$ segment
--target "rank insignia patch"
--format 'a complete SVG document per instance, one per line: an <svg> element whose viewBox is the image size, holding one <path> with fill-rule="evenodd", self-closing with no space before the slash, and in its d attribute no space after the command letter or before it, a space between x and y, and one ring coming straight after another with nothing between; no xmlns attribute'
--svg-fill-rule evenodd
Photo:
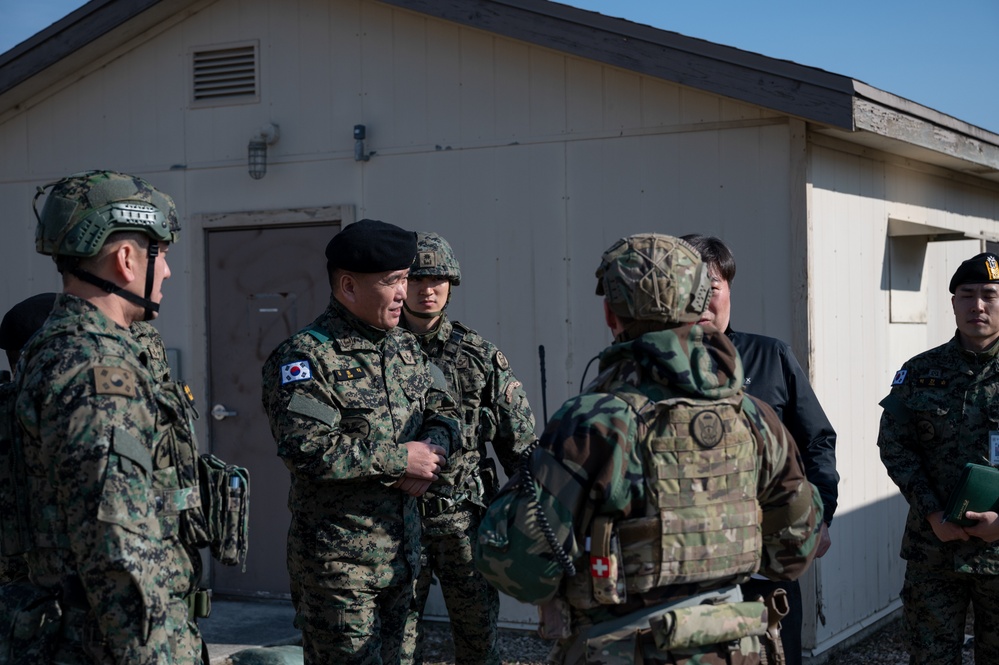
<svg viewBox="0 0 999 665"><path fill-rule="evenodd" d="M361 367L354 367L340 370L335 370L333 374L335 381L347 381L356 380L364 376L365 376L365 370Z"/></svg>
<svg viewBox="0 0 999 665"><path fill-rule="evenodd" d="M310 363L306 360L301 360L281 366L281 383L284 385L293 382L308 380L312 378Z"/></svg>

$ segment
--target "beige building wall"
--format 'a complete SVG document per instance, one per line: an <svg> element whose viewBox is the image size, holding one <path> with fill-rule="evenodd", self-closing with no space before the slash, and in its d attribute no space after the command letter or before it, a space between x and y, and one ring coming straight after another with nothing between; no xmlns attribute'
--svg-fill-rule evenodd
<svg viewBox="0 0 999 665"><path fill-rule="evenodd" d="M804 583L820 599L826 625L805 613L820 649L869 621L894 603L900 566L896 553L904 512L876 457L877 402L901 360L950 336L945 297L928 289L924 324L890 324L884 277L888 218L931 225L996 225L996 194L942 174L812 143L806 150L805 123L759 108L367 0L220 0L198 4L0 117L0 209L5 210L0 308L59 284L50 260L32 253L34 222L29 206L36 187L79 169L111 168L140 174L175 197L185 229L169 260L173 270L159 326L201 404L209 404L204 235L217 215L335 206L418 230L439 231L453 243L464 272L449 313L503 348L542 421L542 397L537 348L546 349L548 415L579 390L587 364L610 340L593 287L599 254L620 236L646 231L717 234L734 248L739 266L733 294L733 326L791 340L803 364L810 364L817 392L840 436L841 509L833 530L834 548ZM259 95L245 103L197 107L191 102L192 51L247 43L258 48ZM932 243L926 257L926 284L943 285L957 261L976 250L975 242ZM246 144L265 122L280 125L280 139L269 148L267 176L257 181L247 176ZM505 623L533 625L535 610L504 599ZM368 161L355 161L352 127L366 124ZM308 260L323 271L322 247ZM434 596L430 612L441 616L444 604ZM275 455L274 474L287 473Z"/></svg>

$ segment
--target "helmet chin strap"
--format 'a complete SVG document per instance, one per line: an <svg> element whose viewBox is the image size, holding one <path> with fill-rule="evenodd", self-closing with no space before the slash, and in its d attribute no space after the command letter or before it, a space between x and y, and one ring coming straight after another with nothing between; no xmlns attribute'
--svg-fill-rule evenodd
<svg viewBox="0 0 999 665"><path fill-rule="evenodd" d="M403 306L406 312L417 318L431 320L442 315L446 306L437 312L436 313L430 312L417 312L411 309L405 301L403 301Z"/></svg>
<svg viewBox="0 0 999 665"><path fill-rule="evenodd" d="M93 274L78 267L73 268L70 272L76 277L103 290L109 294L116 295L144 309L143 321L150 321L159 310L159 304L151 301L154 277L155 260L158 255L158 241L152 239L147 252L147 267L145 285L145 297L139 296L107 280Z"/></svg>

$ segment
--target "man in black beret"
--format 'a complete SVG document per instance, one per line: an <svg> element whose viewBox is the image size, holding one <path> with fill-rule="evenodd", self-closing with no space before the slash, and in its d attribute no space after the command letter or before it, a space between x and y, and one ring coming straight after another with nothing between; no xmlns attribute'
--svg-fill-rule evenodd
<svg viewBox="0 0 999 665"><path fill-rule="evenodd" d="M450 450L460 445L460 427L442 373L433 374L415 336L397 327L406 294L408 270L416 255L416 234L377 220L361 220L344 228L330 242L325 251L332 294L327 310L305 329L279 345L263 367L263 401L280 456L291 472L288 560L297 625L302 628L305 663L394 663L412 661L411 645L402 645L406 623L415 620L412 583L419 572L421 525L416 499L436 480Z"/></svg>
<svg viewBox="0 0 999 665"><path fill-rule="evenodd" d="M951 341L909 359L894 376L890 394L880 403L883 408L878 444L885 468L910 506L900 555L907 561L901 596L911 663L947 663L961 660L968 607L973 607L975 622L975 663L999 663L999 631L993 630L999 599L999 514L994 510L966 513L962 523L944 520L944 509L967 463L999 465L999 423L996 406L999 397L999 256L983 252L959 265L949 284L957 330Z"/></svg>

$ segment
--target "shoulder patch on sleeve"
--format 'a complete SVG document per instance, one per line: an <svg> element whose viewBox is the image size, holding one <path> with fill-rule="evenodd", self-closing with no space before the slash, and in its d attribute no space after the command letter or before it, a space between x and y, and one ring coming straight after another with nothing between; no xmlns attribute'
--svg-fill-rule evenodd
<svg viewBox="0 0 999 665"><path fill-rule="evenodd" d="M286 364L281 367L281 386L293 382L308 380L312 378L311 366L308 360L301 360Z"/></svg>
<svg viewBox="0 0 999 665"><path fill-rule="evenodd" d="M900 369L895 374L891 384L892 386L901 385L905 382L907 375L908 370Z"/></svg>
<svg viewBox="0 0 999 665"><path fill-rule="evenodd" d="M91 369L97 394L107 394L122 395L128 397L136 397L136 375L130 370L121 368L102 366L96 366Z"/></svg>
<svg viewBox="0 0 999 665"><path fill-rule="evenodd" d="M439 390L447 392L448 390L446 376L443 371L435 362L431 361L428 364L433 383L433 386Z"/></svg>
<svg viewBox="0 0 999 665"><path fill-rule="evenodd" d="M312 418L326 425L331 427L335 424L337 417L337 410L331 406L323 403L313 397L296 392L292 397L286 410Z"/></svg>
<svg viewBox="0 0 999 665"><path fill-rule="evenodd" d="M124 459L122 465L126 473L131 470L129 463L133 462L143 469L147 475L151 474L153 469L152 456L143 444L126 430L116 427L113 432L112 445L112 451Z"/></svg>
<svg viewBox="0 0 999 665"><path fill-rule="evenodd" d="M501 351L497 350L494 359L496 366L501 370L508 370L510 366L508 361L504 354Z"/></svg>

